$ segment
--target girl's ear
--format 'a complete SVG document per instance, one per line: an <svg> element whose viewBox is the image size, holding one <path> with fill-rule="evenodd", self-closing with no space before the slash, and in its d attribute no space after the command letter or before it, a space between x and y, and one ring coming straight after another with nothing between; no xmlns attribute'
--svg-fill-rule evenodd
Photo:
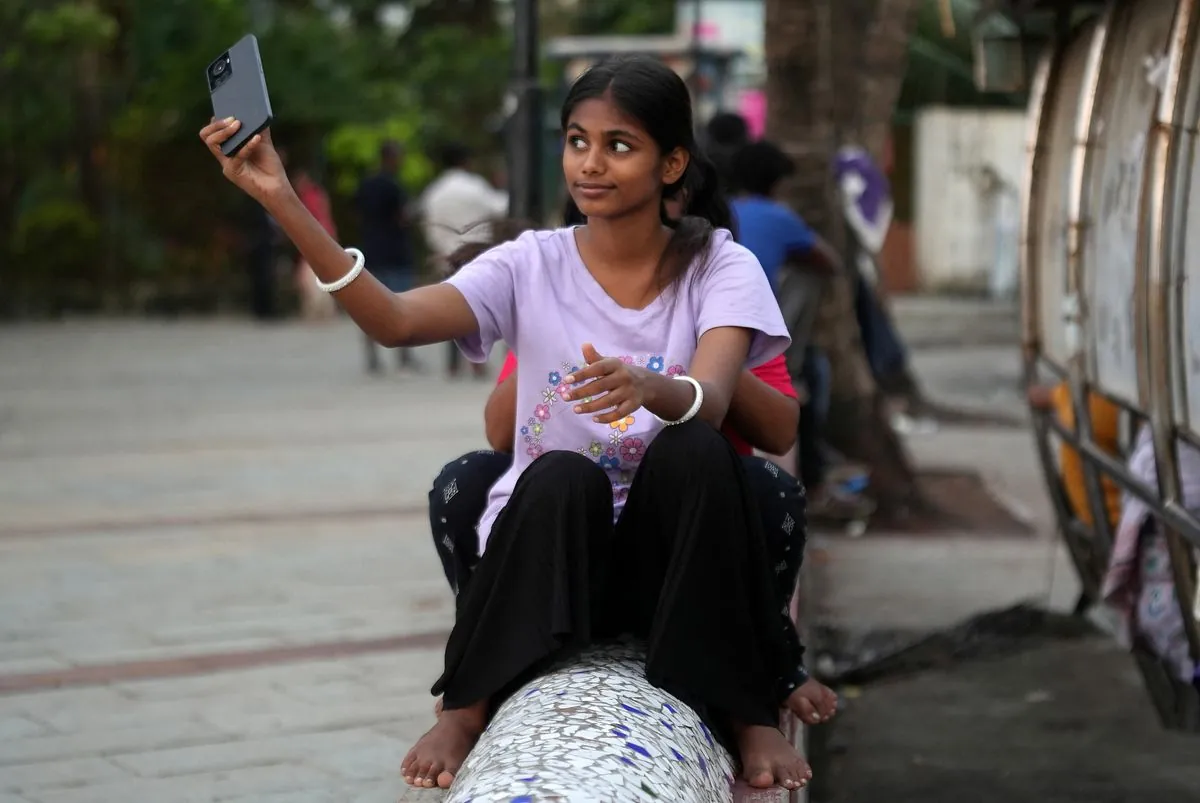
<svg viewBox="0 0 1200 803"><path fill-rule="evenodd" d="M662 181L666 185L673 185L682 178L690 162L690 154L684 147L678 147L665 156L663 163Z"/></svg>

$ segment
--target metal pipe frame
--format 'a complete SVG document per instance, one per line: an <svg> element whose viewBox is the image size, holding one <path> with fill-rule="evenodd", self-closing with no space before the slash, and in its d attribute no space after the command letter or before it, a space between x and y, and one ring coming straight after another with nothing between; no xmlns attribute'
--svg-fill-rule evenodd
<svg viewBox="0 0 1200 803"><path fill-rule="evenodd" d="M1191 136L1179 122L1185 111L1192 72L1190 64L1197 38L1197 0L1179 0L1172 24L1168 50L1166 76L1147 145L1141 203L1142 218L1139 223L1138 274L1144 302L1134 306L1145 320L1139 330L1144 337L1145 366L1141 373L1153 438L1162 504L1169 510L1176 509L1194 522L1184 510L1177 449L1178 430L1174 378L1179 369L1172 346L1172 324L1184 325L1183 319L1172 314L1173 288L1172 255L1178 251L1166 232L1180 232L1186 225L1175 202L1174 181L1190 182L1190 166L1179 161L1178 154L1186 151L1184 139ZM1193 551L1177 527L1169 525L1163 528L1170 556L1177 602L1181 611L1193 661L1200 662L1200 625L1192 612L1196 593L1196 563Z"/></svg>
<svg viewBox="0 0 1200 803"><path fill-rule="evenodd" d="M1102 493L1101 475L1145 502L1161 523L1170 553L1174 585L1193 660L1200 662L1200 626L1192 610L1197 584L1194 548L1200 548L1200 521L1183 507L1177 447L1179 440L1200 441L1186 426L1186 400L1179 399L1181 343L1184 323L1179 280L1185 273L1181 242L1186 230L1185 204L1190 187L1190 166L1195 120L1181 120L1189 112L1189 93L1200 93L1200 74L1193 67L1200 30L1200 0L1177 0L1167 42L1166 82L1147 123L1148 134L1137 210L1134 294L1136 352L1138 361L1138 401L1134 405L1099 386L1094 351L1086 341L1087 306L1084 243L1096 199L1088 197L1096 161L1095 139L1099 117L1117 112L1101 108L1100 94L1121 62L1125 41L1109 39L1110 31L1132 22L1136 9L1109 1L1093 29L1078 102L1067 195L1067 291L1063 301L1068 357L1067 374L1075 416L1073 430L1051 414L1034 414L1039 453L1061 528L1087 593L1097 593L1110 554L1113 536ZM1032 382L1045 359L1038 315L1040 289L1034 228L1041 189L1036 172L1041 160L1048 107L1071 100L1053 97L1053 71L1049 66L1031 101L1031 129L1023 211L1022 272L1023 351L1027 382ZM1156 488L1135 478L1121 460L1095 443L1088 401L1097 396L1114 403L1132 418L1147 421L1154 441L1159 482ZM1171 678L1167 666L1142 645L1133 651L1158 712L1168 728L1200 729L1195 689ZM1064 496L1049 444L1052 437L1079 451L1096 536L1090 557L1081 546L1088 536L1085 525L1062 508ZM1060 41L1052 58L1061 60L1066 43Z"/></svg>
<svg viewBox="0 0 1200 803"><path fill-rule="evenodd" d="M1093 424L1090 413L1088 350L1084 347L1085 293L1083 251L1090 210L1087 204L1086 192L1089 185L1096 132L1098 92L1104 75L1110 71L1111 49L1109 36L1116 3L1110 0L1097 20L1094 28L1082 79L1071 162L1067 207L1067 291L1064 300L1067 334L1069 384L1075 416L1075 436L1066 440L1075 441L1081 455L1082 470L1096 537L1095 542L1098 549L1097 563L1106 565L1112 546L1112 527L1104 500L1103 487L1095 463L1087 458L1088 452L1098 453L1093 437Z"/></svg>
<svg viewBox="0 0 1200 803"><path fill-rule="evenodd" d="M1042 215L1043 186L1047 177L1043 166L1048 147L1046 141L1050 117L1049 111L1059 99L1057 91L1063 62L1070 42L1065 38L1058 38L1040 57L1031 83L1025 148L1026 156L1021 183L1021 203L1019 267L1021 278L1022 346L1025 385L1030 387L1039 381L1043 336L1040 306L1041 287L1038 278L1040 264L1035 223ZM1053 450L1050 435L1053 415L1031 407L1036 449L1045 484L1051 498L1057 525L1081 581L1086 599L1092 602L1099 600L1099 577L1096 571L1092 545L1094 538L1089 529L1072 512Z"/></svg>

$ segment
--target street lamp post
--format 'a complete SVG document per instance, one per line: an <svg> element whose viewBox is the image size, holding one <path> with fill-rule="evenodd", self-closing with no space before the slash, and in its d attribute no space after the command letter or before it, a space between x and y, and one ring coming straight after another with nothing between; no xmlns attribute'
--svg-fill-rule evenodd
<svg viewBox="0 0 1200 803"><path fill-rule="evenodd" d="M541 172L542 106L539 76L538 9L537 0L514 0L514 36L512 77L509 90L508 104L512 111L508 125L508 150L510 199L510 216L541 226L543 213Z"/></svg>

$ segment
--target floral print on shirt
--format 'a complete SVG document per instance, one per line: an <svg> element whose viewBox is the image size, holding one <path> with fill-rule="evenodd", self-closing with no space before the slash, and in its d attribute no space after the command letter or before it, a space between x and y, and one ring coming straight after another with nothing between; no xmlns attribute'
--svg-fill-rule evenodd
<svg viewBox="0 0 1200 803"><path fill-rule="evenodd" d="M612 484L615 504L620 505L624 502L634 475L657 428L648 432L638 421L640 417L652 415L643 408L624 418L606 425L608 435L602 435L602 425L596 425L591 439L575 450L594 462L607 473ZM536 397L540 399L518 430L526 453L533 460L545 453L544 437L547 428L554 426L554 420L563 415L576 415L563 397L572 388L563 382L564 378L581 369L577 364L565 361L544 374L546 385ZM683 365L661 354L617 355L622 362L672 377L683 376L687 373ZM579 402L591 401L589 397Z"/></svg>

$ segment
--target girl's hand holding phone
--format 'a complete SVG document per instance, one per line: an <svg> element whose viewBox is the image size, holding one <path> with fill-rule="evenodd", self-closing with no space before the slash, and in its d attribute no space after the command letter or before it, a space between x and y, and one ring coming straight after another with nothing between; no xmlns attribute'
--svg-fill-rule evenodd
<svg viewBox="0 0 1200 803"><path fill-rule="evenodd" d="M281 160L272 143L269 128L249 140L233 157L226 157L221 150L221 145L238 131L241 125L239 121L230 118L222 120L215 119L199 132L200 137L221 166L225 177L264 206L272 199L291 191L291 185Z"/></svg>

